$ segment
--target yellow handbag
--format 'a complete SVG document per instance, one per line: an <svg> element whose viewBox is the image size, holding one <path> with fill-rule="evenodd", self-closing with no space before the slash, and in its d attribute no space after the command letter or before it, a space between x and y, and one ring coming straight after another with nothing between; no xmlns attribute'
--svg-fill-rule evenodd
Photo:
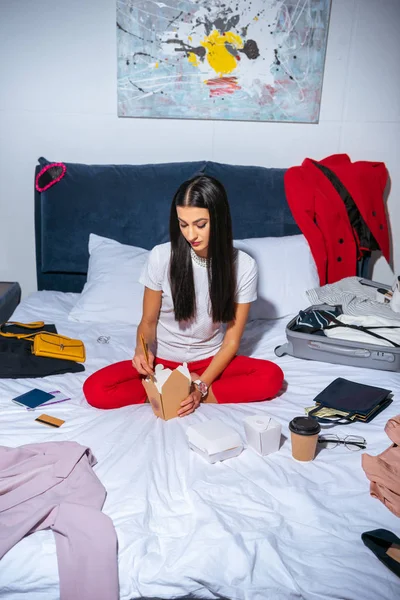
<svg viewBox="0 0 400 600"><path fill-rule="evenodd" d="M37 356L56 358L84 363L86 359L84 343L80 340L74 339L54 333L45 331L20 334L1 331L1 328L5 325L17 325L27 329L37 329L44 326L44 322L40 321L36 322L28 323L10 322L4 323L0 326L0 335L4 337L10 337L32 341L32 353Z"/></svg>
<svg viewBox="0 0 400 600"><path fill-rule="evenodd" d="M32 353L36 356L55 358L69 360L82 363L86 361L85 347L82 341L57 334L46 332L41 332L34 335L33 342Z"/></svg>

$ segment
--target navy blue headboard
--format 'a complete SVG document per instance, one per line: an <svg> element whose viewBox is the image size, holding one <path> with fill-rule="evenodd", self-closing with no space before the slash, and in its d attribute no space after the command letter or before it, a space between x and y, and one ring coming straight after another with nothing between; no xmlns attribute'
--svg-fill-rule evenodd
<svg viewBox="0 0 400 600"><path fill-rule="evenodd" d="M35 190L35 222L37 275L38 289L80 292L86 280L88 261L88 239L90 233L112 238L120 242L150 249L155 245L169 240L169 213L172 197L181 183L201 171L218 178L226 188L231 208L235 240L258 237L295 235L301 233L292 216L285 197L283 178L286 170L259 167L237 166L206 161L140 165L89 165L65 163L67 168L64 178L41 194ZM40 164L36 167L35 176L44 165L50 162L44 159L39 159Z"/></svg>

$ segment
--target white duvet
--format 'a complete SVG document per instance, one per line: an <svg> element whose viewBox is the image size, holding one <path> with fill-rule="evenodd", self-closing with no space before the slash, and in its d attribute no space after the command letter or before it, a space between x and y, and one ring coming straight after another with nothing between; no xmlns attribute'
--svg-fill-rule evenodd
<svg viewBox="0 0 400 600"><path fill-rule="evenodd" d="M86 376L107 364L132 357L136 329L132 326L72 323L66 318L78 295L39 291L23 302L13 316L19 321L42 320L56 324L60 333L83 339L87 353L86 372L38 379L0 380L0 445L12 446L54 440L73 440L91 448L98 461L95 472L108 491L103 511L113 519L119 542L120 599L124 600L145 597L171 598L191 594L200 598L228 598L232 600L281 600L296 599L319 600L392 600L399 596L399 580L361 542L361 532L382 527L400 535L400 522L383 504L369 496L369 483L361 467L361 454L341 448L321 451L313 462L304 464L292 460L287 425L294 416L304 414L304 407L313 405L313 398L337 376L389 388L395 392L394 403L370 423L334 427L337 435L356 434L366 437L369 454L376 455L388 447L389 441L383 430L386 420L400 412L400 374L275 357L273 348L284 341L285 320L251 322L246 329L241 351L252 356L276 360L284 370L288 387L282 396L272 401L253 404L204 405L191 416L166 422L155 418L149 405L135 406L104 412L86 405L81 389ZM263 458L246 448L239 457L212 465L188 449L184 430L191 424L217 417L236 429L244 440L243 417L253 414L270 414L282 424L285 438L279 452ZM22 540L0 561L0 598L8 600L58 600L59 594L55 545L51 531L41 531ZM48 413L66 421L60 429L54 430L33 421L38 412L30 412L10 401L13 397L36 386L49 391L57 389L72 395L73 401L47 408ZM97 343L98 336L111 336L108 344Z"/></svg>

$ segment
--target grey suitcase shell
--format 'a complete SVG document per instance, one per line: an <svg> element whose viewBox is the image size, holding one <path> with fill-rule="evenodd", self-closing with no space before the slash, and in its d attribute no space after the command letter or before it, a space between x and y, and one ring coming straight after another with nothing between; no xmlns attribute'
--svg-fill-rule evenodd
<svg viewBox="0 0 400 600"><path fill-rule="evenodd" d="M345 340L333 339L327 337L299 332L291 329L295 323L297 316L287 324L286 331L287 342L275 348L275 354L279 357L289 355L298 358L351 366L389 371L400 372L400 348L357 342ZM326 305L310 306L305 310L320 309L328 309L332 307Z"/></svg>

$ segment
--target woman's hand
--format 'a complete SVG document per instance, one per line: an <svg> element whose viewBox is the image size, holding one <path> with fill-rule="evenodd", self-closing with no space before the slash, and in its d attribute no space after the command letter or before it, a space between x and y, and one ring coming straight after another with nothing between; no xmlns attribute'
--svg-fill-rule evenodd
<svg viewBox="0 0 400 600"><path fill-rule="evenodd" d="M201 402L202 396L200 392L196 389L191 392L189 396L181 403L181 409L177 413L178 417L183 417L188 415L194 412L199 406Z"/></svg>
<svg viewBox="0 0 400 600"><path fill-rule="evenodd" d="M132 363L133 367L138 371L138 373L144 376L150 375L154 375L154 369L153 371L155 355L148 349L148 364L146 358L141 348L136 348L134 358L133 356Z"/></svg>

